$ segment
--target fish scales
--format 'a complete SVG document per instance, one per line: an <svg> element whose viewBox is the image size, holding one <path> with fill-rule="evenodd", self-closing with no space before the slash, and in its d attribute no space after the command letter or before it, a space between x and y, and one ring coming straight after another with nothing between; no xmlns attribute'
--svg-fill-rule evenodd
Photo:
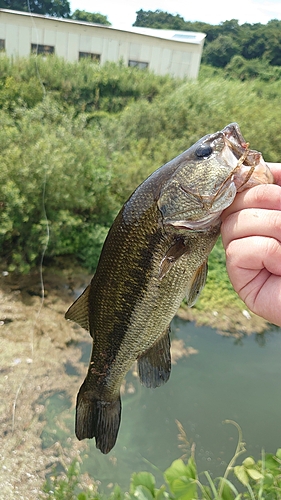
<svg viewBox="0 0 281 500"><path fill-rule="evenodd" d="M79 439L95 437L97 447L104 453L108 453L115 443L120 423L121 413L120 386L125 375L136 359L141 382L148 387L156 387L168 381L171 368L169 326L183 299L186 295L188 305L192 306L204 286L207 273L207 260L219 234L221 211L232 203L237 191L259 183L272 182L273 178L260 153L249 150L237 124L230 124L222 131L205 136L189 149L156 171L140 185L121 209L110 230L103 247L96 272L89 286L67 311L66 318L71 319L90 331L93 341L92 353L88 372L77 396L76 419L76 434Z"/></svg>
<svg viewBox="0 0 281 500"><path fill-rule="evenodd" d="M131 250L131 240L134 239L138 246L146 244L149 250L139 256L139 260L134 260L134 266L137 266L137 272L127 275L126 270L131 270L130 261L126 259L126 266L120 279L126 288L126 292L118 291L118 298L114 292L109 299L112 304L112 310L116 309L112 321L118 323L110 325L108 323L109 318L97 317L92 331L98 331L106 325L113 333L110 348L115 361L110 372L110 378L107 383L107 391L108 397L116 397L124 376L134 361L151 347L166 330L187 292L187 287L194 273L194 266L190 266L193 254L202 261L206 260L219 233L218 227L203 235L205 245L195 239L189 245L192 250L191 255L187 253L177 261L169 273L160 282L159 277L159 271L161 260L178 237L176 233L165 234L163 229L157 229L154 233L142 234L140 239L138 234L134 234L134 228L129 227L126 235L122 230L122 243L126 249L128 245ZM95 347L94 364L98 366L99 349ZM116 235L114 231L109 237L108 242L116 243ZM105 261L104 264L107 270L112 263ZM93 308L98 305L93 302ZM95 294L93 286L93 300ZM118 307L121 299L121 308ZM113 352L112 341L114 345L114 354ZM148 227L149 232L153 229ZM100 347L104 350L104 345Z"/></svg>

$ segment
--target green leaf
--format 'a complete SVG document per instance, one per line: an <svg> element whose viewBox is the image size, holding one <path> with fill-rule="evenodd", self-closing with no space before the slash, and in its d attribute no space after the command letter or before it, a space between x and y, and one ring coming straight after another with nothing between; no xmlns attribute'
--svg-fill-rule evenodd
<svg viewBox="0 0 281 500"><path fill-rule="evenodd" d="M154 498L154 497L149 489L144 486L140 485L136 487L134 492L133 495L134 498L138 498L138 500L153 500Z"/></svg>
<svg viewBox="0 0 281 500"><path fill-rule="evenodd" d="M272 474L267 474L269 473L265 474L263 483L265 487L266 486L270 488L273 486L274 482L274 478Z"/></svg>
<svg viewBox="0 0 281 500"><path fill-rule="evenodd" d="M245 469L243 465L239 466L235 466L234 468L234 472L239 481L245 486L249 483L249 479Z"/></svg>
<svg viewBox="0 0 281 500"><path fill-rule="evenodd" d="M277 448L276 456L280 461L281 459L281 448L279 448L278 450Z"/></svg>
<svg viewBox="0 0 281 500"><path fill-rule="evenodd" d="M176 499L185 500L194 500L198 498L197 493L197 487L196 483L193 479L184 477L180 479L175 479L173 483L173 492L175 496Z"/></svg>
<svg viewBox="0 0 281 500"><path fill-rule="evenodd" d="M266 454L265 461L265 468L270 470L271 472L280 470L279 469L279 464L276 459L273 455L274 454Z"/></svg>
<svg viewBox="0 0 281 500"><path fill-rule="evenodd" d="M251 457L247 457L242 463L244 466L248 468L249 467L253 466L255 463L254 459Z"/></svg>
<svg viewBox="0 0 281 500"><path fill-rule="evenodd" d="M172 464L164 473L164 477L166 481L172 490L172 485L175 479L179 478L180 477L185 476L186 472L186 466L183 461L184 460L178 459L177 458Z"/></svg>
<svg viewBox="0 0 281 500"><path fill-rule="evenodd" d="M226 481L223 481L223 486L221 494L221 499L224 500L233 500L234 498L233 492L232 489L228 483L230 482Z"/></svg>
<svg viewBox="0 0 281 500"><path fill-rule="evenodd" d="M248 475L253 479L256 481L257 481L263 478L263 474L262 474L258 471L256 469L252 469L248 468L247 471Z"/></svg>
<svg viewBox="0 0 281 500"><path fill-rule="evenodd" d="M187 464L186 469L186 475L191 478L194 479L198 478L197 477L197 471L195 461L193 457L190 457Z"/></svg>
<svg viewBox="0 0 281 500"><path fill-rule="evenodd" d="M123 499L123 494L121 489L120 486L116 484L110 496L110 499L113 500L119 500Z"/></svg>
<svg viewBox="0 0 281 500"><path fill-rule="evenodd" d="M156 491L156 492L154 496L155 500L165 500L170 497L166 490L166 486L164 485L162 485L160 489L154 491Z"/></svg>
<svg viewBox="0 0 281 500"><path fill-rule="evenodd" d="M154 498L154 497L148 488L144 486L140 485L136 487L133 494L134 498L136 498L139 500L153 500Z"/></svg>
<svg viewBox="0 0 281 500"><path fill-rule="evenodd" d="M138 486L143 486L148 489L152 496L154 497L155 489L155 478L151 473L143 471L143 472L136 473L132 474L130 488L130 492L133 494Z"/></svg>

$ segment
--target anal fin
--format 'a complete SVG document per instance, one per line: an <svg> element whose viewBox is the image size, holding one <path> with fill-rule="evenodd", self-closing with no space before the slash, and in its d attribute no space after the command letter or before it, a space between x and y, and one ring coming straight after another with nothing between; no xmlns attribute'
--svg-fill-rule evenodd
<svg viewBox="0 0 281 500"><path fill-rule="evenodd" d="M168 327L166 331L154 345L140 357L138 359L138 370L141 383L149 388L155 388L167 382L169 378L171 369L170 340L169 336L170 328Z"/></svg>
<svg viewBox="0 0 281 500"><path fill-rule="evenodd" d="M196 302L198 298L206 283L208 268L207 261L205 261L196 271L193 276L189 291L186 298L188 307L192 307Z"/></svg>

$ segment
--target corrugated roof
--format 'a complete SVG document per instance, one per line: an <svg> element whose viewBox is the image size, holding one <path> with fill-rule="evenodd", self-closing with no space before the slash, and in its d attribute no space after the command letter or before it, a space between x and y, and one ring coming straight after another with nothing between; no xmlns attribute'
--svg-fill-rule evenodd
<svg viewBox="0 0 281 500"><path fill-rule="evenodd" d="M155 29L139 27L131 27L128 31L144 35L171 40L174 41L189 43L193 43L197 44L201 42L206 36L206 34L199 32L179 31L173 30Z"/></svg>
<svg viewBox="0 0 281 500"><path fill-rule="evenodd" d="M112 26L107 26L99 24L91 23L84 21L46 16L27 12L5 9L0 9L0 13L3 12L11 14L15 14L25 16L38 18L51 20L51 21L83 25L88 26L92 26L96 28L100 28L137 34L174 41L186 43L196 44L200 44L207 34L196 32L168 30L146 28L140 27L120 28Z"/></svg>

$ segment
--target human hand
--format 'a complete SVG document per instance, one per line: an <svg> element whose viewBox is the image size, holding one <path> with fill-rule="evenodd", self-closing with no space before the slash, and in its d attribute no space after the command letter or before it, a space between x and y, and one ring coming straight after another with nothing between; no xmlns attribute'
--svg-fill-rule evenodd
<svg viewBox="0 0 281 500"><path fill-rule="evenodd" d="M237 194L233 204L222 213L222 221L221 231L223 244L226 252L226 266L232 284L235 290L251 311L277 325L281 327L281 163L268 163L276 184L259 185Z"/></svg>

